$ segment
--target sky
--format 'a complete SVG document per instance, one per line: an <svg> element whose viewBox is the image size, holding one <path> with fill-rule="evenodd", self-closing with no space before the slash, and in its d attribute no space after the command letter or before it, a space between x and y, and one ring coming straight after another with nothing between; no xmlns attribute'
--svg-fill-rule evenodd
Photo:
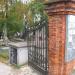
<svg viewBox="0 0 75 75"><path fill-rule="evenodd" d="M32 1L30 0L20 0L24 2L22 3L26 3Z"/></svg>

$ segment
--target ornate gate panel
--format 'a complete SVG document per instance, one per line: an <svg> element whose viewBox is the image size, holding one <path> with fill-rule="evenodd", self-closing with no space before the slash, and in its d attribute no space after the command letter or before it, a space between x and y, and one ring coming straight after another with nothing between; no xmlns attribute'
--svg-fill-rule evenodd
<svg viewBox="0 0 75 75"><path fill-rule="evenodd" d="M37 70L41 72L42 74L43 75L47 75L48 71L47 73L48 69L48 51L47 47L48 49L47 45L48 47L47 40L47 27L45 24L44 26L40 26L35 28L35 29L30 31L28 39L28 44L29 48L28 55L29 60L27 61L29 61L29 65L33 67Z"/></svg>

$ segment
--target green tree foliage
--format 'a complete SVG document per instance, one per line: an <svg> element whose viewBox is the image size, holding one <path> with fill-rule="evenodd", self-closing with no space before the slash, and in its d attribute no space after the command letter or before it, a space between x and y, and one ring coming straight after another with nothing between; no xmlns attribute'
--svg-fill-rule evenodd
<svg viewBox="0 0 75 75"><path fill-rule="evenodd" d="M19 0L18 2L12 2L14 3L10 5L10 2L8 5L8 2L4 2L5 3L1 2L0 1L0 5L3 6L2 4L4 4L5 7L2 9L1 8L0 17L0 29L2 32L5 26L5 30L7 27L7 35L9 36L13 36L16 32L20 32L22 30L23 26L23 22L24 10L25 10L24 7L23 2L22 4ZM7 5L5 4L7 3ZM4 11L3 12L3 10L4 10Z"/></svg>
<svg viewBox="0 0 75 75"><path fill-rule="evenodd" d="M0 33L2 30L3 25L2 27L4 19L4 17L3 19L4 15L4 4L5 6L4 0L0 0Z"/></svg>
<svg viewBox="0 0 75 75"><path fill-rule="evenodd" d="M19 2L15 4L14 4L11 6L9 11L8 12L7 25L9 26L7 27L8 33L9 35L14 34L17 32L21 32L21 31L23 27L23 19L24 13L24 9L23 5Z"/></svg>
<svg viewBox="0 0 75 75"><path fill-rule="evenodd" d="M29 25L27 26L32 27L38 25L38 23L43 24L41 23L45 21L46 24L47 20L47 16L44 10L44 6L42 2L42 0L41 1L40 3L40 0L39 1L35 1L37 0L30 2L32 3L24 4L20 1L14 0L0 0L0 11L1 9L0 14L0 29L2 32L4 27L5 28L7 32L8 37L11 36L12 36L17 32L21 32L24 27L25 26Z"/></svg>
<svg viewBox="0 0 75 75"><path fill-rule="evenodd" d="M47 23L47 15L44 10L44 4L43 3L34 1L35 2L31 2L29 5L29 11L27 15L27 20L29 24L31 27L34 26L38 25L39 21L40 23L43 22L45 20Z"/></svg>
<svg viewBox="0 0 75 75"><path fill-rule="evenodd" d="M23 38L27 38L26 37L30 29L34 29L39 26L43 25L47 25L48 21L47 23L47 15L45 11L44 12L44 7L45 7L43 3L35 1L30 2L32 3L27 4L28 9L26 14L24 15L26 16L25 21L25 26L24 30L23 34L24 32ZM28 27L28 28L27 29L27 27ZM27 31L26 32L26 30L27 30Z"/></svg>

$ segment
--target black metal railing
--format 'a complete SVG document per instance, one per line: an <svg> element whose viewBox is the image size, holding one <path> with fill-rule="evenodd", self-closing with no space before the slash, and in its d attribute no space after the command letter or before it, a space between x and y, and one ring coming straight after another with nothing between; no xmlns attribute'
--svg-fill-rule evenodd
<svg viewBox="0 0 75 75"><path fill-rule="evenodd" d="M48 73L48 49L47 45L48 47L47 40L47 35L48 37L47 32L47 26L45 25L41 26L39 26L39 27L33 30L31 30L28 36L28 44L29 48L27 49L29 49L28 54L28 58L29 60L28 61L29 65L33 66L34 68L42 73L42 75L47 75Z"/></svg>

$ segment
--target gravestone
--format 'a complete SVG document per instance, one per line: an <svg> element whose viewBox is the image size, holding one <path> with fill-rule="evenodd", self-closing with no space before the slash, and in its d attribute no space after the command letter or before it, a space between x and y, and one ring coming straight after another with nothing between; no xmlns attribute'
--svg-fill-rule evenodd
<svg viewBox="0 0 75 75"><path fill-rule="evenodd" d="M19 42L15 43L9 43L10 51L9 49L9 54L10 64L23 65L28 63L28 51L27 42Z"/></svg>

